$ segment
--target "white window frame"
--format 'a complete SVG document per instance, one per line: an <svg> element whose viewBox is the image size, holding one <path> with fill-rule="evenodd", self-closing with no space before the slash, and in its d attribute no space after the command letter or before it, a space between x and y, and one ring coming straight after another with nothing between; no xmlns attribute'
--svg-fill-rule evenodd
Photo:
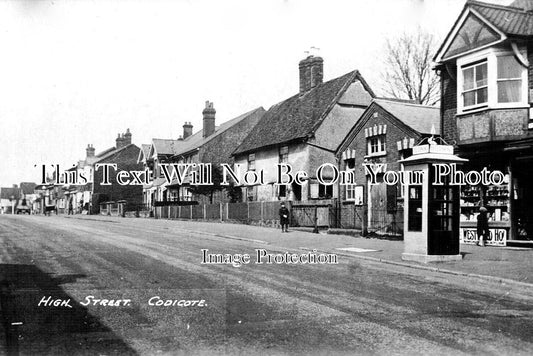
<svg viewBox="0 0 533 356"><path fill-rule="evenodd" d="M386 137L385 133L380 135L370 136L367 139L367 154L365 157L379 156L386 155L387 153L386 141ZM375 140L374 139L378 140L378 151L374 152L372 152L372 140Z"/></svg>
<svg viewBox="0 0 533 356"><path fill-rule="evenodd" d="M510 49L496 48L492 47L458 58L457 61L457 114L467 114L488 109L529 108L528 99L528 69L521 65L522 69L521 76L521 98L520 102L498 103L498 84L497 57L501 56L514 55L514 52ZM464 107L463 102L463 87L464 81L462 68L466 68L470 65L484 60L487 62L487 83L488 87L487 94L487 102L479 105ZM523 55L527 53L525 47L521 46L518 51Z"/></svg>
<svg viewBox="0 0 533 356"><path fill-rule="evenodd" d="M355 197L356 187L358 185L354 184L353 185L349 184L351 185L346 185L346 190L345 188L346 196L346 200L351 201L355 201L356 195Z"/></svg>
<svg viewBox="0 0 533 356"><path fill-rule="evenodd" d="M488 73L488 62L485 60L478 62L474 62L473 64L469 64L465 65L460 68L461 72L461 76L463 77L463 86L464 84L464 77L463 73L465 70L473 68L474 72L473 76L474 86L470 89L465 89L461 86L461 102L465 109L473 109L481 107L485 107L488 106L488 90L489 86ZM478 100L477 95L477 91L487 87L487 100L483 102L477 102L473 105L470 105L467 107L464 106L464 99L463 95L466 93L475 92L476 94L476 101ZM485 85L476 86L476 76L478 69L476 69L483 65L487 65L487 80Z"/></svg>

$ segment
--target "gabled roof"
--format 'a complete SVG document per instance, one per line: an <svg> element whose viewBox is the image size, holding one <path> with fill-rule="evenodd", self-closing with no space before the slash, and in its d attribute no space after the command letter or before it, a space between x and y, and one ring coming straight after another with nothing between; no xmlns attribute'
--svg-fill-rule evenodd
<svg viewBox="0 0 533 356"><path fill-rule="evenodd" d="M184 140L167 139L163 139L153 138L151 147L149 155L151 158L154 154L161 155L166 155L170 156L176 154L178 151L178 146L183 144Z"/></svg>
<svg viewBox="0 0 533 356"><path fill-rule="evenodd" d="M435 131L434 134L440 135L440 111L439 107L422 105L385 99L374 99L374 103L380 106L394 117L421 134L432 134L432 127Z"/></svg>
<svg viewBox="0 0 533 356"><path fill-rule="evenodd" d="M316 130L333 107L347 91L351 84L357 81L361 83L361 91L368 93L365 97L364 93L349 93L349 97L356 99L355 105L366 107L369 103L374 94L357 70L321 84L304 93L297 94L271 107L263 116L259 122L239 147L235 150L234 155L249 152L265 147L276 145L310 137Z"/></svg>
<svg viewBox="0 0 533 356"><path fill-rule="evenodd" d="M469 0L466 5L475 10L487 20L508 36L533 36L533 13L526 11L520 7L514 7L514 5L519 5L519 2L515 2L509 6L504 6Z"/></svg>
<svg viewBox="0 0 533 356"><path fill-rule="evenodd" d="M533 36L533 12L527 11L521 7L514 7L520 5L520 1L516 1L510 6L505 6L469 0L465 4L465 5L460 15L438 50L434 58L435 62L442 62L468 52L505 41L509 37L514 37L525 38Z"/></svg>
<svg viewBox="0 0 533 356"><path fill-rule="evenodd" d="M353 126L337 149L337 155L347 148L356 136L368 123L372 123L373 117L372 112L378 107L382 108L394 118L411 130L415 131L419 134L433 134L440 135L440 111L438 107L415 104L405 100L390 99L378 98L372 102L361 116L360 120ZM434 128L435 132L431 132Z"/></svg>
<svg viewBox="0 0 533 356"><path fill-rule="evenodd" d="M139 152L139 155L137 161L139 163L146 160L149 156L151 145L152 144L141 144L141 148Z"/></svg>
<svg viewBox="0 0 533 356"><path fill-rule="evenodd" d="M257 115L262 116L265 111L263 107L260 107L245 113L237 117L223 123L215 128L215 132L207 137L203 137L203 130L198 131L197 133L189 137L183 141L183 145L179 146L179 150L175 155L182 155L197 149L201 147L226 131L243 120L248 119L252 117Z"/></svg>

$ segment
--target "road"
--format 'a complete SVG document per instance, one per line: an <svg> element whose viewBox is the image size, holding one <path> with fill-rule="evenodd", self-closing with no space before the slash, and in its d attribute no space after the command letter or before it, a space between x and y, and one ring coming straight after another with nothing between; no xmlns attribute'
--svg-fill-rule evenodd
<svg viewBox="0 0 533 356"><path fill-rule="evenodd" d="M1 284L0 305L3 322L0 351L9 354L91 355L230 354L445 354L530 354L533 349L533 299L531 294L458 276L447 275L341 256L338 264L248 264L238 267L226 264L202 264L202 248L214 253L253 254L256 247L276 251L279 247L262 245L256 242L230 239L184 229L181 222L144 219L99 220L73 219L60 216L0 216L0 280ZM150 305L158 301L177 301L171 306ZM114 300L106 305L94 305L94 299ZM202 304L183 306L183 301Z"/></svg>

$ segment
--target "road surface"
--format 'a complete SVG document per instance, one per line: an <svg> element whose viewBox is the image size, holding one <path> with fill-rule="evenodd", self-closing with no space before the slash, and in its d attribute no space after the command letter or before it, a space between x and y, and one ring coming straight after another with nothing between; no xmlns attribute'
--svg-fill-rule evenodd
<svg viewBox="0 0 533 356"><path fill-rule="evenodd" d="M255 242L231 239L190 231L190 224L185 232L182 222L146 219L94 220L59 217L0 215L0 248L1 316L3 320L0 351L9 354L91 355L229 354L445 354L531 354L533 347L533 299L530 293L482 281L340 256L337 264L246 264L236 268L230 264L202 264L202 249L224 254L254 254L256 247L275 253L280 248ZM265 235L273 230L264 229Z"/></svg>

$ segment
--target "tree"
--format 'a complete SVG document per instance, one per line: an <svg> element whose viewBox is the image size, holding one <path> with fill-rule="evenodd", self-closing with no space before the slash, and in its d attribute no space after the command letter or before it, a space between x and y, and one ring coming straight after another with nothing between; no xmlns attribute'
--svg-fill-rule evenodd
<svg viewBox="0 0 533 356"><path fill-rule="evenodd" d="M412 100L419 104L432 105L436 104L440 99L439 86L439 78L432 68L432 58L436 48L434 36L419 29L415 34L405 33L397 38L391 40L387 40L386 47L386 52L384 61L385 68L382 74L386 84L384 89L387 95L400 99L407 99Z"/></svg>

